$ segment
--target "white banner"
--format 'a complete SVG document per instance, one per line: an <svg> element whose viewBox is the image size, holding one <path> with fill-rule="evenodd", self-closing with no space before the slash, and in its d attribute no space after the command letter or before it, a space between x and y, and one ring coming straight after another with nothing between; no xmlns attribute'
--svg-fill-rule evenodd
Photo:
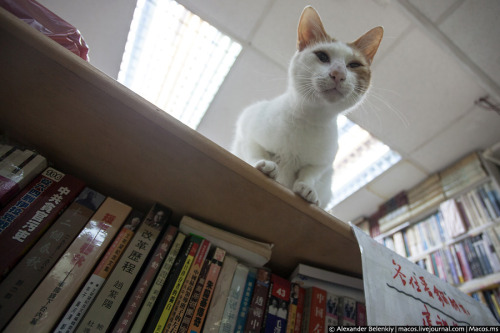
<svg viewBox="0 0 500 333"><path fill-rule="evenodd" d="M432 326L480 325L499 325L491 312L486 306L418 266L378 243L357 227L352 226L360 247L362 262L367 318L367 324L372 325L409 325Z"/></svg>

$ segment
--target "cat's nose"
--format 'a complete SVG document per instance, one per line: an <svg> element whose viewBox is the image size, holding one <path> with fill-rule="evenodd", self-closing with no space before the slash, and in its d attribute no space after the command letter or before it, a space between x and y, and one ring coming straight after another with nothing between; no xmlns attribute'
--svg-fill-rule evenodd
<svg viewBox="0 0 500 333"><path fill-rule="evenodd" d="M329 75L335 82L337 84L342 83L340 82L345 81L346 77L346 75L345 71L344 71L336 69L329 73Z"/></svg>

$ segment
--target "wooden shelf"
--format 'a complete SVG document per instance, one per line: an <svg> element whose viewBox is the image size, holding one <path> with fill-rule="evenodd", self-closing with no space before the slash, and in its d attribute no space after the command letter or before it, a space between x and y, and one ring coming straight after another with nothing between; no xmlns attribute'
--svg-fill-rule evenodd
<svg viewBox="0 0 500 333"><path fill-rule="evenodd" d="M62 47L0 8L0 60L2 64L0 98L0 131L13 140L37 149L63 171L80 177L94 188L140 209L147 210L153 202L158 201L172 208L177 219L185 213L242 235L275 244L270 266L279 273L289 274L299 261L357 276L362 274L359 247L349 226L320 209L309 204L201 135L182 124Z"/></svg>

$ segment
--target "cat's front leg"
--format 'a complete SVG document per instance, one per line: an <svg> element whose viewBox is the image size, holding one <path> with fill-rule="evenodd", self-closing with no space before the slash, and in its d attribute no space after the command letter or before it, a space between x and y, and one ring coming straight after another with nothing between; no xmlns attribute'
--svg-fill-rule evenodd
<svg viewBox="0 0 500 333"><path fill-rule="evenodd" d="M307 201L320 206L325 203L323 203L318 192L317 183L322 176L325 172L325 167L321 165L308 165L299 170L297 174L297 178L293 185L293 191L299 195Z"/></svg>
<svg viewBox="0 0 500 333"><path fill-rule="evenodd" d="M256 168L269 177L273 179L276 179L278 174L278 166L275 162L267 160L259 160L255 165Z"/></svg>
<svg viewBox="0 0 500 333"><path fill-rule="evenodd" d="M314 204L318 205L320 204L318 195L315 189L310 185L302 181L296 181L293 187L293 191L307 201Z"/></svg>

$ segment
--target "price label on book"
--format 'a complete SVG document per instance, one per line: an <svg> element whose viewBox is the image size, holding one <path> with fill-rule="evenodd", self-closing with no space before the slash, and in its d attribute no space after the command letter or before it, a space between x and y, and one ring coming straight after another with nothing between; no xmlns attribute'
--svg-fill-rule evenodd
<svg viewBox="0 0 500 333"><path fill-rule="evenodd" d="M368 325L422 325L443 326L466 325L495 325L499 324L486 306L418 266L373 240L359 228L352 226L360 247L361 252L367 317Z"/></svg>

